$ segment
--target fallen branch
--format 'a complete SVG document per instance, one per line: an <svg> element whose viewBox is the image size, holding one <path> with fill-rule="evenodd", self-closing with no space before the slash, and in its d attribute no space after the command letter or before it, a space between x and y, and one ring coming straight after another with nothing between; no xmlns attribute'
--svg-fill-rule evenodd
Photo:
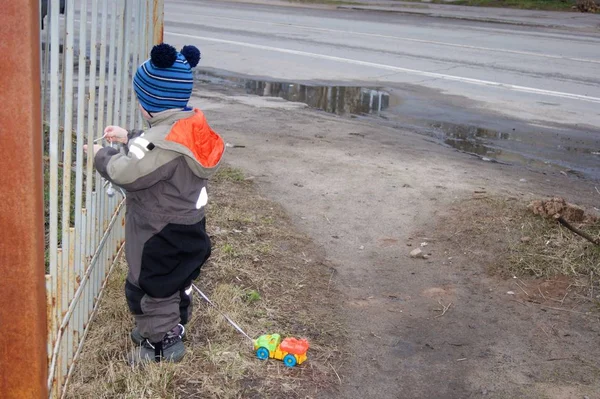
<svg viewBox="0 0 600 399"><path fill-rule="evenodd" d="M539 286L538 285L538 290L544 300L546 300L546 298L542 292Z"/></svg>
<svg viewBox="0 0 600 399"><path fill-rule="evenodd" d="M522 288L518 282L515 282L518 287L529 297L530 295Z"/></svg>
<svg viewBox="0 0 600 399"><path fill-rule="evenodd" d="M337 377L340 384L341 386L342 384L342 380L337 372L331 363L329 363L330 366L334 372Z"/></svg>
<svg viewBox="0 0 600 399"><path fill-rule="evenodd" d="M564 297L563 295L563 299L560 302L562 306L564 304L564 300L565 300L569 292L570 287L574 284L570 284L567 288Z"/></svg>
<svg viewBox="0 0 600 399"><path fill-rule="evenodd" d="M438 302L438 303L441 307L442 305L442 309L436 309L436 311L440 311L443 312L439 315L434 318L437 318L444 316L452 305L451 301L447 306L445 306L440 299Z"/></svg>
<svg viewBox="0 0 600 399"><path fill-rule="evenodd" d="M528 307L528 305L520 301L513 299L509 299L512 301L520 304L526 307Z"/></svg>
<svg viewBox="0 0 600 399"><path fill-rule="evenodd" d="M329 292L331 282L335 272L335 270L332 270L332 271L329 281L328 280L327 291Z"/></svg>
<svg viewBox="0 0 600 399"><path fill-rule="evenodd" d="M561 216L557 218L558 222L573 232L589 241L594 244L600 246L600 240L599 238L595 238L590 235L587 233L577 228L572 225L566 220Z"/></svg>
<svg viewBox="0 0 600 399"><path fill-rule="evenodd" d="M577 311L569 309L560 308L547 306L539 304L538 306L539 306L543 308L554 310L568 312L576 314L585 315L589 315L589 312L587 313Z"/></svg>

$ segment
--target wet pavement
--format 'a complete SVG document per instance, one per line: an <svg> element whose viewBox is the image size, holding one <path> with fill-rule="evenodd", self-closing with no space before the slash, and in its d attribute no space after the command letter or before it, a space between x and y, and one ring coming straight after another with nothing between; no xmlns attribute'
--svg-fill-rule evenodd
<svg viewBox="0 0 600 399"><path fill-rule="evenodd" d="M255 78L217 70L199 69L195 75L201 86L210 86L214 89L267 97L278 97L289 101L305 103L312 108L342 116L365 119L371 122L398 129L399 133L403 130L410 130L433 138L441 144L480 158L483 162L498 162L532 169L547 173L560 173L593 180L600 180L600 130L589 126L578 126L528 122L492 113L479 111L470 108L468 103L462 103L451 97L446 98L439 93L424 91L411 86L383 88L379 87L344 85L338 83L277 81L263 78Z"/></svg>

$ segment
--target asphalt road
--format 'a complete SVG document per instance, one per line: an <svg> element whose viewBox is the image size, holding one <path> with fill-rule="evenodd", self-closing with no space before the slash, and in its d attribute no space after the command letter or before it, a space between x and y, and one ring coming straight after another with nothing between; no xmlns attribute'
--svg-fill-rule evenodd
<svg viewBox="0 0 600 399"><path fill-rule="evenodd" d="M594 179L600 178L600 129L600 33L577 31L567 26L555 29L391 13L348 10L334 10L223 2L187 0L167 0L165 6L165 41L178 45L195 44L204 52L200 67L276 80L403 88L411 88L407 93L421 93L418 101L405 101L404 116L419 115L421 119L436 122L452 122L522 134L496 146L509 155L502 159L509 161L526 158L542 165L551 163L565 170L574 169Z"/></svg>

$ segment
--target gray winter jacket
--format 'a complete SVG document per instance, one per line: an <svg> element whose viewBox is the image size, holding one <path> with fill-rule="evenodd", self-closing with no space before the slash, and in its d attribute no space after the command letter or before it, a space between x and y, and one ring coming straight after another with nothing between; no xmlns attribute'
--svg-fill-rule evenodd
<svg viewBox="0 0 600 399"><path fill-rule="evenodd" d="M138 131L130 132L129 141L123 153L112 147L106 147L97 152L95 159L95 166L101 175L127 192L126 207L126 257L129 264L128 281L136 286L144 288L139 282L144 247L148 240L162 231L169 225L195 225L204 219L205 207L208 201L207 180L218 170L225 148L224 143L220 136L211 129L201 111L195 110L170 110L155 114L150 121L151 128L143 132ZM156 290L154 286L148 290ZM161 292L161 296L169 294Z"/></svg>

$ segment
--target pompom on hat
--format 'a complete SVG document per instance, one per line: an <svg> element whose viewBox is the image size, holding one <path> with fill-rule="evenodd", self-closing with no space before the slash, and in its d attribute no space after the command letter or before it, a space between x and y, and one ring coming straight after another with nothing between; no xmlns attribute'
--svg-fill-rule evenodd
<svg viewBox="0 0 600 399"><path fill-rule="evenodd" d="M150 59L139 66L133 80L134 90L141 105L147 112L159 112L171 109L185 108L188 102L192 92L194 78L191 69L197 65L201 58L200 50L194 46L184 46L179 53L173 46L163 43L152 47Z"/></svg>

